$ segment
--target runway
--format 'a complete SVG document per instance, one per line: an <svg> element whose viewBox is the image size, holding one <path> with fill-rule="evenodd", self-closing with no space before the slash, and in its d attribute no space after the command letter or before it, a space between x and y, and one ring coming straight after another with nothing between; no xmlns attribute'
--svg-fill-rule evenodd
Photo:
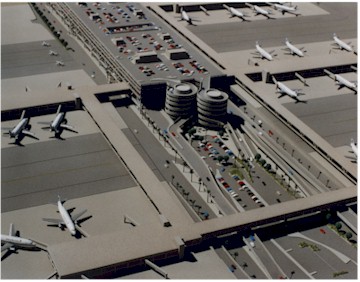
<svg viewBox="0 0 360 282"><path fill-rule="evenodd" d="M300 44L331 40L334 31L342 38L357 38L357 3L320 3L320 7L330 13L325 15L278 18L274 20L258 20L250 22L237 22L218 24L191 26L187 26L188 29L218 53L225 52L253 49L255 48L255 42L258 41L265 47L279 46L284 43L285 37L288 37L293 43ZM341 5L340 9L337 8Z"/></svg>
<svg viewBox="0 0 360 282"><path fill-rule="evenodd" d="M30 144L25 147L15 147L2 149L2 212L26 208L55 202L58 194L64 198L72 199L105 192L136 186L134 181L100 134L93 134L70 138L64 141L57 140L45 142Z"/></svg>

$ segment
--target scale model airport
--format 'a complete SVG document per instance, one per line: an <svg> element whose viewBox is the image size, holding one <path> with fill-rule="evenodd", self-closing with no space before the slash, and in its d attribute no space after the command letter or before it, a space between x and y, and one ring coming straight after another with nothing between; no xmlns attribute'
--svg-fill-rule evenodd
<svg viewBox="0 0 360 282"><path fill-rule="evenodd" d="M9 3L1 2L1 145L2 279L345 279L357 279L357 2L277 3L204 3L116 3L94 2Z"/></svg>

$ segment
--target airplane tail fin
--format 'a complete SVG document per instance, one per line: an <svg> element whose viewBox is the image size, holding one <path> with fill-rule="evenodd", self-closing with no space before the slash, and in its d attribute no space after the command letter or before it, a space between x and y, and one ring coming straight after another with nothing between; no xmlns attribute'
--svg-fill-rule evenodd
<svg viewBox="0 0 360 282"><path fill-rule="evenodd" d="M56 114L59 114L61 110L61 105L62 107L61 103L58 107Z"/></svg>
<svg viewBox="0 0 360 282"><path fill-rule="evenodd" d="M225 4L222 4L224 5L222 6L228 10L230 10L230 7Z"/></svg>
<svg viewBox="0 0 360 282"><path fill-rule="evenodd" d="M333 33L333 38L337 37L336 33Z"/></svg>
<svg viewBox="0 0 360 282"><path fill-rule="evenodd" d="M20 120L22 120L25 116L25 114L26 110L23 110L21 115Z"/></svg>
<svg viewBox="0 0 360 282"><path fill-rule="evenodd" d="M15 235L16 231L15 233L15 228L13 223L10 223L9 236L15 236Z"/></svg>
<svg viewBox="0 0 360 282"><path fill-rule="evenodd" d="M271 76L272 80L276 85L277 83L277 81L275 77L273 76Z"/></svg>
<svg viewBox="0 0 360 282"><path fill-rule="evenodd" d="M354 140L355 139L351 138L351 144L355 144Z"/></svg>

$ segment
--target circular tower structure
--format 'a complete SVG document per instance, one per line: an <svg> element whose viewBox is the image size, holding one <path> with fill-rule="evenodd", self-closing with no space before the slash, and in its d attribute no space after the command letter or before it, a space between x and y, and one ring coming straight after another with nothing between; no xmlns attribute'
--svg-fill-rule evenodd
<svg viewBox="0 0 360 282"><path fill-rule="evenodd" d="M228 95L222 91L215 89L211 88L200 92L197 97L197 104L198 120L199 124L205 127L212 128L216 129L222 127L227 113L227 107Z"/></svg>
<svg viewBox="0 0 360 282"><path fill-rule="evenodd" d="M198 88L193 84L184 82L181 82L174 85L175 86L168 87L166 94L165 107L165 112L173 119L178 117L185 118L189 117L195 113L196 107L196 97L198 92Z"/></svg>

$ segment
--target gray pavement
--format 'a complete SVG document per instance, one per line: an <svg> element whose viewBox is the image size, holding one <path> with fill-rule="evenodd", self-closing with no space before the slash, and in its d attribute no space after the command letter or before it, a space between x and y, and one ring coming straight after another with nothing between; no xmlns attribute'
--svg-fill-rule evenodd
<svg viewBox="0 0 360 282"><path fill-rule="evenodd" d="M343 94L331 97L312 99L311 103L303 104L287 103L283 105L301 120L316 132L334 147L337 147L349 144L351 138L356 140L357 132L357 102L356 104L357 97L349 89L349 94Z"/></svg>
<svg viewBox="0 0 360 282"><path fill-rule="evenodd" d="M135 186L135 182L118 159L117 159L108 145L100 134L94 134L70 138L64 141L58 140L30 144L25 147L13 147L2 150L2 212L8 211L55 202L58 195L67 198L76 198L109 191Z"/></svg>
<svg viewBox="0 0 360 282"><path fill-rule="evenodd" d="M2 45L1 67L2 75L2 79L34 75L45 74L56 72L73 70L81 68L81 65L71 56L70 51L66 51L65 49L58 40L50 40L46 42L52 45L49 47L42 46L42 41L38 41L26 43L12 44ZM58 53L58 56L50 56L48 52L51 50ZM65 66L57 66L55 61L60 61L64 62Z"/></svg>

